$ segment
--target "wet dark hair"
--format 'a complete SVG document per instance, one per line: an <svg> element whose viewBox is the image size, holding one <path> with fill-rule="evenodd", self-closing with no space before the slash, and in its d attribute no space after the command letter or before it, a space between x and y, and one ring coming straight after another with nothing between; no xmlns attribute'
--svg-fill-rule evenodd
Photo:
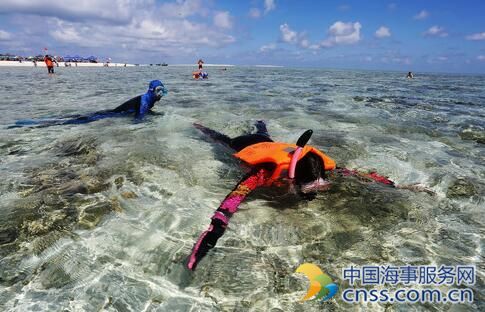
<svg viewBox="0 0 485 312"><path fill-rule="evenodd" d="M298 162L295 169L295 181L298 187L308 183L312 182L320 178L325 178L324 164L321 158L313 153L310 152L301 159ZM317 192L309 192L305 193L299 190L298 193L302 198L310 201L316 198Z"/></svg>
<svg viewBox="0 0 485 312"><path fill-rule="evenodd" d="M295 180L298 185L301 185L307 183L312 182L320 178L324 178L325 176L324 166L323 162L321 158L315 154L310 152L297 162L295 170Z"/></svg>

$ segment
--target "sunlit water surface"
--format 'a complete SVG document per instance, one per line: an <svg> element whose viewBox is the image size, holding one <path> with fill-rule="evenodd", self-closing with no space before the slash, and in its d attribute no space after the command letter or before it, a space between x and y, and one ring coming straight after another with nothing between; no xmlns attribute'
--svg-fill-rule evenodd
<svg viewBox="0 0 485 312"><path fill-rule="evenodd" d="M416 79L406 80L403 73L236 67L208 69L209 81L190 80L191 67L167 67L125 68L59 68L51 78L43 69L1 68L0 89L0 310L17 311L315 311L327 310L406 311L484 311L484 261L483 254L485 169L485 76L473 76L417 74ZM192 127L195 121L231 136L252 132L255 120L265 119L273 139L292 143L308 128L315 130L311 143L332 156L340 167L377 171L401 185L421 184L436 195L384 186L351 178L335 178L331 189L311 202L298 201L295 197L259 192L248 198L231 220L228 231L192 274L184 270L184 262L199 234L208 227L212 213L245 172L227 149L210 141ZM401 304L345 304L339 296L323 304L316 301L299 302L308 288L306 279L293 273L304 262L316 263L343 289L350 286L342 278L341 269L353 265L441 265L474 264L478 271L474 304L463 305ZM161 78L170 92L154 109L164 115L150 116L142 123L135 123L128 117L106 119L83 125L9 128L17 119L48 119L112 108L145 91L148 81Z"/></svg>

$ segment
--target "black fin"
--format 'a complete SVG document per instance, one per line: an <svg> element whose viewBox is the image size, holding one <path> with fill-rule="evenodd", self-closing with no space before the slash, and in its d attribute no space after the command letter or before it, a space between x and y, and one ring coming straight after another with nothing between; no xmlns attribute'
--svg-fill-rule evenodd
<svg viewBox="0 0 485 312"><path fill-rule="evenodd" d="M296 145L300 147L304 147L307 143L311 137L313 133L313 130L309 129L310 130L305 131L300 137L297 142Z"/></svg>

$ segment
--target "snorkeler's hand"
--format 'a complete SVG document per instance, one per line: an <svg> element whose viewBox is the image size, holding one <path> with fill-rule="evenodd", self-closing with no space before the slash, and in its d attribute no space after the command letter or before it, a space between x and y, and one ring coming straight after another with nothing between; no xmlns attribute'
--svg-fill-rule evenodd
<svg viewBox="0 0 485 312"><path fill-rule="evenodd" d="M395 187L397 188L409 190L415 192L422 192L427 193L427 194L432 196L436 195L436 193L430 189L424 186L417 184L413 184L409 185L399 185Z"/></svg>
<svg viewBox="0 0 485 312"><path fill-rule="evenodd" d="M163 116L164 114L164 112L158 112L151 110L149 110L148 113L149 115L158 116Z"/></svg>
<svg viewBox="0 0 485 312"><path fill-rule="evenodd" d="M197 242L193 248L192 252L188 259L187 266L188 269L193 271L196 267L199 262L207 253L211 249L216 245L217 241L224 233L226 226L221 220L217 219L212 219L209 229L201 234Z"/></svg>

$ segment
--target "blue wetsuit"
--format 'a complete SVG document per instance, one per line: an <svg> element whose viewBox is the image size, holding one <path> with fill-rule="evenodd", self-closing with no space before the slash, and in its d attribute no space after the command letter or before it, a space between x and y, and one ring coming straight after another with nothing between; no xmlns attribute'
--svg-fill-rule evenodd
<svg viewBox="0 0 485 312"><path fill-rule="evenodd" d="M147 113L149 113L154 106L156 102L160 100L162 96L166 94L167 92L163 84L160 80L154 80L149 83L149 88L145 94L137 96L127 101L114 109L98 111L87 115L71 115L55 119L35 120L18 120L15 125L8 128L27 126L35 126L42 127L67 124L83 124L106 118L134 114L137 121L142 120Z"/></svg>
<svg viewBox="0 0 485 312"><path fill-rule="evenodd" d="M158 101L155 96L155 95L148 91L148 92L142 95L137 96L127 101L121 105L114 109L110 110L106 110L100 111L87 115L81 116L63 122L60 124L78 124L87 123L98 120L111 117L127 115L135 113L135 120L142 120L145 115L153 108L156 101Z"/></svg>

